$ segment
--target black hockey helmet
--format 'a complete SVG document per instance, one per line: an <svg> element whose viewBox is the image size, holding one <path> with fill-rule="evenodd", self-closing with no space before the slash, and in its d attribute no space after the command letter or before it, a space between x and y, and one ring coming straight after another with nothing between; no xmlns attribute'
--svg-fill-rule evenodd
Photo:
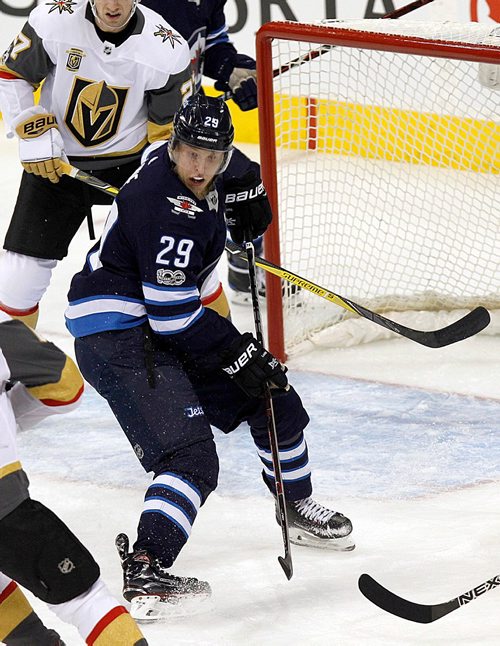
<svg viewBox="0 0 500 646"><path fill-rule="evenodd" d="M234 128L229 110L224 100L220 98L207 96L201 93L197 93L188 98L174 116L173 125L173 146L177 140L196 147L226 152L231 152L234 135Z"/></svg>

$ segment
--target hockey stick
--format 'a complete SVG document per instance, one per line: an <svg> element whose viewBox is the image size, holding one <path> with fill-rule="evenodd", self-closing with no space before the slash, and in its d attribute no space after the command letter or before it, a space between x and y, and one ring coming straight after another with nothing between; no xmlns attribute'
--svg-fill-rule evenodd
<svg viewBox="0 0 500 646"><path fill-rule="evenodd" d="M61 168L64 174L83 182L114 197L119 193L119 189L75 167L68 163L61 161Z"/></svg>
<svg viewBox="0 0 500 646"><path fill-rule="evenodd" d="M479 332L487 326L490 321L490 316L487 310L481 306L476 308L457 321L443 328L432 331L422 331L406 327L341 296L269 261L257 256L254 263L262 269L323 298L349 311L365 318L401 336L428 347L439 348L465 339ZM246 254L238 245L227 239L225 250L246 260Z"/></svg>
<svg viewBox="0 0 500 646"><path fill-rule="evenodd" d="M383 610L406 620L421 623L431 623L474 600L486 592L495 588L500 585L500 575L497 575L474 588L444 603L426 605L412 602L398 596L385 588L367 574L361 574L358 583L359 589L366 598Z"/></svg>
<svg viewBox="0 0 500 646"><path fill-rule="evenodd" d="M365 318L393 332L420 344L434 348L442 347L465 339L476 334L486 327L490 321L490 315L484 307L478 307L448 326L434 331L421 331L406 327L330 291L264 259L257 256L255 260L255 264L265 270L285 280L317 295L349 311ZM113 196L118 194L119 189L68 164L63 163L63 172L68 175ZM247 256L243 250L232 241L227 240L226 249L229 253L238 255L246 260Z"/></svg>
<svg viewBox="0 0 500 646"><path fill-rule="evenodd" d="M273 70L273 78L277 77L293 68L299 67L305 63L313 60L330 51L336 47L336 45L322 45L322 46L297 57ZM415 0L407 5L381 16L381 19L396 19L405 15L435 0ZM231 99L233 95L232 90L228 90L219 96L225 100Z"/></svg>
<svg viewBox="0 0 500 646"><path fill-rule="evenodd" d="M283 480L280 462L276 426L270 385L266 381L265 390L265 399L268 435L270 443L272 462L274 472L276 495L285 554L283 558L279 555L278 560L289 581L293 574L293 566L292 562L290 544ZM255 257L255 250L251 235L247 233L245 245L251 295L256 335L257 340L264 345L256 276Z"/></svg>

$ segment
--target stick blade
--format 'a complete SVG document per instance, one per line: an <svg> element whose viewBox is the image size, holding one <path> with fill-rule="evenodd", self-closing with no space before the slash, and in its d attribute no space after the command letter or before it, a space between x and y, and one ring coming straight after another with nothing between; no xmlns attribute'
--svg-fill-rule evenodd
<svg viewBox="0 0 500 646"><path fill-rule="evenodd" d="M381 585L368 574L362 574L358 581L358 586L362 594L375 605L387 612L406 620L425 624L430 623L459 607L457 598L441 604L433 605L425 605L411 602L393 593Z"/></svg>
<svg viewBox="0 0 500 646"><path fill-rule="evenodd" d="M429 341L426 345L436 348L446 346L466 339L485 329L490 322L490 315L486 308L479 306L457 321L429 335Z"/></svg>
<svg viewBox="0 0 500 646"><path fill-rule="evenodd" d="M284 557L278 556L278 560L288 580L292 579L293 573L293 566L290 552Z"/></svg>

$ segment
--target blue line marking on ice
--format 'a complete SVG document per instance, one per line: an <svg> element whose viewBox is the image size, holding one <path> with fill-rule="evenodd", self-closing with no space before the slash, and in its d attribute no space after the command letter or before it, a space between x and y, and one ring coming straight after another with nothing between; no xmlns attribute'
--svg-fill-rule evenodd
<svg viewBox="0 0 500 646"><path fill-rule="evenodd" d="M500 402L453 394L446 394L306 372L292 372L290 379L302 398L312 420L306 431L315 494L331 498L336 496L384 499L410 498L427 495L500 478ZM151 480L151 474L145 474L107 405L91 388L87 387L82 405L74 413L50 418L34 430L19 433L20 457L29 475L47 474L69 480L90 481L103 485L146 487ZM249 432L244 425L228 436L215 431L221 466L218 494L228 496L263 495L267 493L260 476L261 464Z"/></svg>

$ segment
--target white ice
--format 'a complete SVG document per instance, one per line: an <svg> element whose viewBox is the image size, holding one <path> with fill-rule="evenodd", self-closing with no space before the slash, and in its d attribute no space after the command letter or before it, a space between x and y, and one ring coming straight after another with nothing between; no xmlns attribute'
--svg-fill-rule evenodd
<svg viewBox="0 0 500 646"><path fill-rule="evenodd" d="M260 466L248 434L243 428L227 437L215 432L221 460L220 486L200 512L191 538L172 571L209 580L215 593L212 613L142 627L150 645L187 644L227 646L235 644L310 645L496 645L500 644L500 591L492 591L472 603L430 625L413 624L384 613L367 601L356 588L359 575L366 571L395 592L419 603L443 602L499 573L500 525L500 443L499 430L500 370L498 337L479 337L439 350L431 350L404 340L383 341L344 350L320 350L290 361L290 378L304 399L312 420L307 433L317 499L347 514L352 519L357 546L352 553L331 553L296 547L293 551L295 575L288 583L276 560L283 551L280 530L274 519L273 504L260 481ZM133 538L148 477L141 470L125 438L105 404L89 387L79 411L20 435L21 458L30 476L32 497L43 501L59 514L93 552L112 591L120 598L121 571L114 546L115 534L125 530ZM62 323L67 289L71 275L79 269L90 245L85 224L71 246L69 257L57 269L41 310L40 332L72 353L72 343ZM20 170L15 142L1 140L0 157L2 161L0 233L3 237L16 196ZM38 599L32 601L45 623L57 629L69 646L82 644L74 628L61 623ZM233 317L242 329L252 329L251 312L242 306L234 306ZM106 209L99 209L96 228L101 228Z"/></svg>

